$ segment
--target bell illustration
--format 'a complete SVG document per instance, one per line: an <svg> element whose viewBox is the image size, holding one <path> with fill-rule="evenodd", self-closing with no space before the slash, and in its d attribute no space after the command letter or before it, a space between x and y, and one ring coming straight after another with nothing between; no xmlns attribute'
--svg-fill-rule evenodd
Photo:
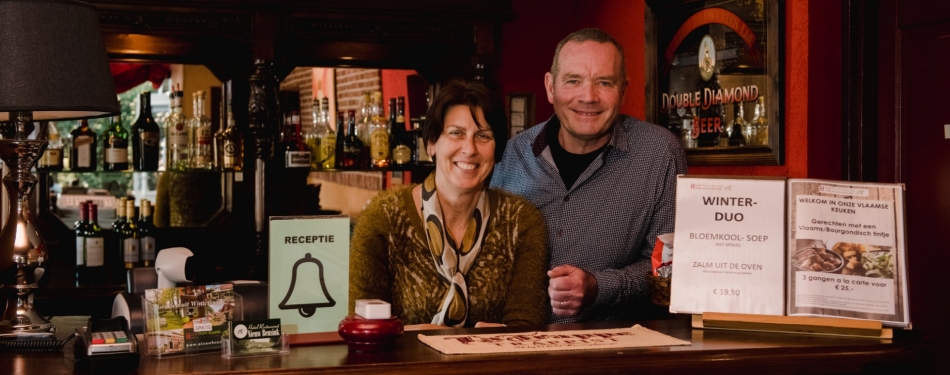
<svg viewBox="0 0 950 375"><path fill-rule="evenodd" d="M299 309L299 313L306 318L312 316L318 308L335 306L336 302L329 294L324 279L324 270L321 262L307 253L304 258L299 259L294 265L289 289L286 295L278 307L284 310Z"/></svg>

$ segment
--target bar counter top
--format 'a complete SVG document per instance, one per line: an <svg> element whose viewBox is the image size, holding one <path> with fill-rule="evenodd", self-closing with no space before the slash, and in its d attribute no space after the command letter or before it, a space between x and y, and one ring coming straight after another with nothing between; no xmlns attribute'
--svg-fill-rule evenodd
<svg viewBox="0 0 950 375"><path fill-rule="evenodd" d="M226 359L216 352L195 355L155 357L144 355L135 374L215 374L230 373L253 374L269 373L278 374L520 374L533 373L556 374L611 374L640 373L674 374L691 373L793 373L800 374L857 373L878 373L899 374L928 372L932 359L926 342L918 332L897 330L894 340L791 334L692 329L688 314L665 320L636 322L647 328L691 342L691 346L659 347L613 350L582 350L517 354L467 355L443 355L417 340L417 333L434 334L488 333L618 328L632 326L634 323L598 323L405 332L392 351L372 353L350 352L344 343L293 346L290 354ZM0 352L0 374L75 374L71 342L60 352L47 353L15 352Z"/></svg>

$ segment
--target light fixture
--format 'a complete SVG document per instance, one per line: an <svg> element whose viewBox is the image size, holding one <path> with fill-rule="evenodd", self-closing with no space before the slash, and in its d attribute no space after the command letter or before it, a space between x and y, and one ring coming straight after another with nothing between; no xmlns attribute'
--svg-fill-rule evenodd
<svg viewBox="0 0 950 375"><path fill-rule="evenodd" d="M10 213L0 234L0 280L6 307L0 306L0 337L15 336L33 336L51 333L54 329L50 323L33 309L33 292L44 275L49 256L41 235L35 227L29 207L29 197L36 179L29 171L46 148L47 140L26 138L33 128L33 120L65 120L111 116L120 113L96 10L91 4L71 0L0 0L0 78L0 121L13 121L17 132L12 139L0 139L0 158L11 171L1 180L7 190Z"/></svg>

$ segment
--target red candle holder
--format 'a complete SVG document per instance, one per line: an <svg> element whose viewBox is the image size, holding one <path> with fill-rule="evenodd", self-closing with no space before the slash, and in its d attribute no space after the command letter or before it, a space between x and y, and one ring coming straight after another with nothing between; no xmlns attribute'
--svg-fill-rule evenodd
<svg viewBox="0 0 950 375"><path fill-rule="evenodd" d="M371 352L391 350L395 342L403 333L403 324L398 318L393 316L388 319L366 319L361 316L354 314L350 314L340 322L338 330L339 335L347 342L350 351Z"/></svg>

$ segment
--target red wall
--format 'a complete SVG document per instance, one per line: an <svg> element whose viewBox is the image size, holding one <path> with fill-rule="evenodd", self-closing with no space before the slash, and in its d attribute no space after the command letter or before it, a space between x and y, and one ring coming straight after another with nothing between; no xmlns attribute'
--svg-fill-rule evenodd
<svg viewBox="0 0 950 375"><path fill-rule="evenodd" d="M712 167L690 166L690 174L781 176L839 179L841 174L841 100L841 44L841 7L839 3L817 0L786 0L785 16L784 77L785 164L777 166ZM624 47L629 82L622 112L641 118L645 117L644 12L646 6L644 0L550 0L515 0L511 6L517 18L504 25L502 40L502 65L499 72L502 90L506 93L514 91L532 91L536 93L537 106L536 117L539 122L547 119L553 112L543 89L543 74L549 70L556 43L571 32L586 27L598 27L613 35Z"/></svg>

